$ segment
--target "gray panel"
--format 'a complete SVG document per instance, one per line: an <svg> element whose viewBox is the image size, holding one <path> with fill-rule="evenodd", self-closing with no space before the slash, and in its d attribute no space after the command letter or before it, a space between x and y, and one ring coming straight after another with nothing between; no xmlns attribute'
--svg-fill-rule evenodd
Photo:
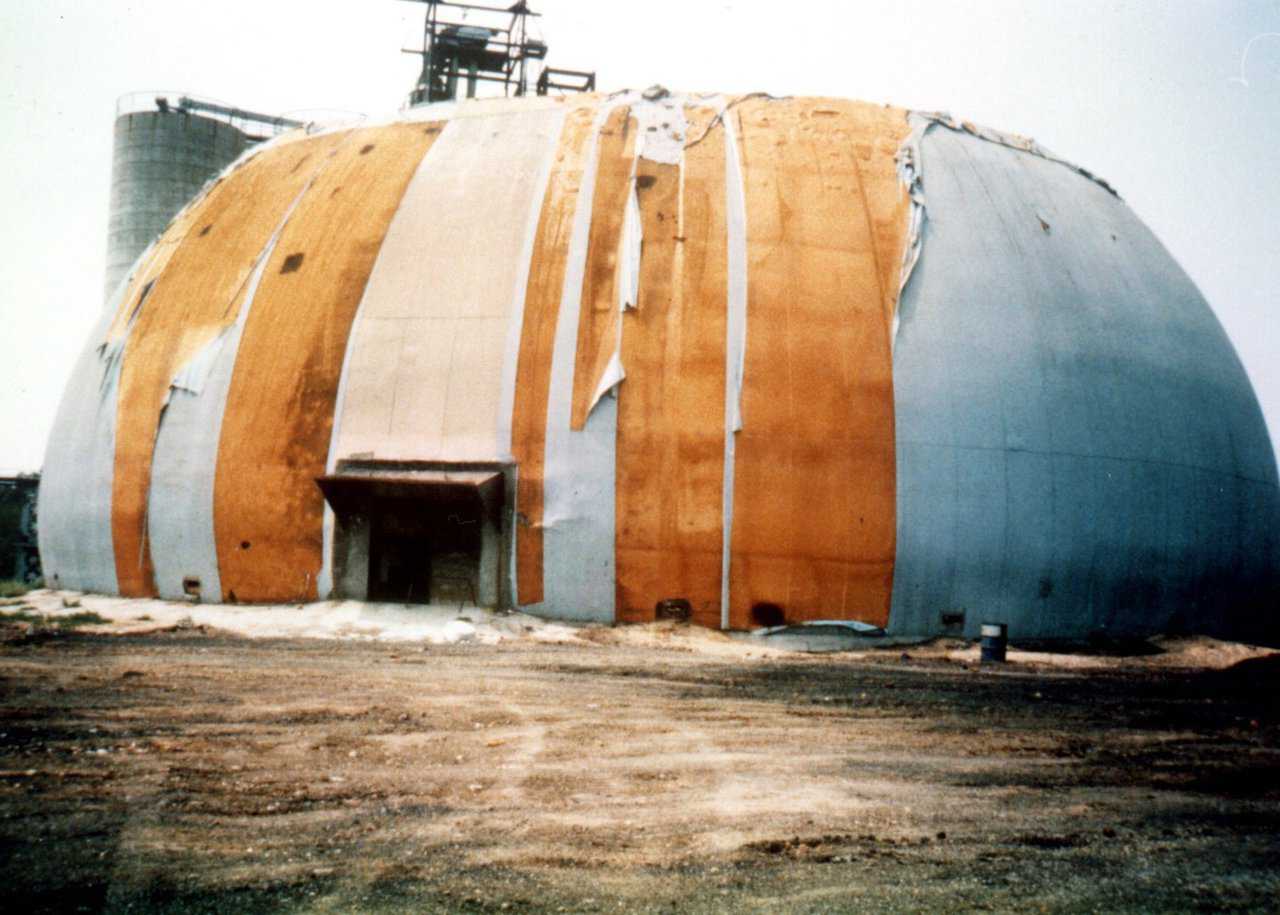
<svg viewBox="0 0 1280 915"><path fill-rule="evenodd" d="M192 577L199 582L199 598L206 602L222 602L214 522L214 492L222 423L240 342L264 272L287 221L311 185L310 180L295 197L268 242L259 253L244 292L244 298L235 321L179 369L171 383L157 429L148 496L148 537L158 595L170 599L182 599L185 593L184 580Z"/></svg>
<svg viewBox="0 0 1280 915"><path fill-rule="evenodd" d="M213 490L222 417L242 327L239 322L222 333L195 358L208 364L208 377L202 385L187 387L171 386L160 418L153 455L148 496L147 530L157 592L161 598L182 599L184 595L183 578L198 579L200 600L211 602L222 601L213 522Z"/></svg>
<svg viewBox="0 0 1280 915"><path fill-rule="evenodd" d="M894 357L898 450L898 552L889 629L901 633L937 633L942 612L965 609L968 635L985 619L1007 622L1014 640L1145 634L1179 626L1218 633L1280 633L1273 610L1280 564L1275 538L1280 511L1275 461L1260 410L1234 351L1206 302L1161 245L1121 201L1101 185L1061 163L935 124L921 141L920 167L927 211L920 259L901 298Z"/></svg>
<svg viewBox="0 0 1280 915"><path fill-rule="evenodd" d="M549 461L544 483L546 504L550 509L544 519L544 602L520 608L526 612L550 618L612 622L615 614L615 561L614 556L617 399L609 393L602 398L589 415L581 433L569 429L567 399L564 410L549 408L548 455L559 459L554 465ZM554 420L563 420L553 430L549 424ZM568 510L566 514L557 514L558 506ZM550 443L558 445L553 452Z"/></svg>
<svg viewBox="0 0 1280 915"><path fill-rule="evenodd" d="M122 276L79 356L66 387L48 440L38 495L38 538L44 577L50 586L112 594L118 590L111 525L111 501L114 471L117 396L122 354L128 332L110 346L104 342L131 275Z"/></svg>
<svg viewBox="0 0 1280 915"><path fill-rule="evenodd" d="M1016 612L1039 620L1048 618L1055 559L1053 460L1051 455L1022 450L1008 450L1006 454L1006 513L1002 542L1004 551L1000 583L991 607L975 607L973 617L984 611L995 621L1003 620ZM970 631L974 631L975 620L967 618Z"/></svg>
<svg viewBox="0 0 1280 915"><path fill-rule="evenodd" d="M895 569L894 598L890 624L903 632L932 632L939 625L941 613L962 609L968 614L972 609L951 603L951 590L959 546L957 541L959 504L956 494L956 450L946 444L933 445L902 439L898 444L898 463L929 467L933 472L905 478L899 470L897 494L897 557L912 556L917 562L910 580Z"/></svg>

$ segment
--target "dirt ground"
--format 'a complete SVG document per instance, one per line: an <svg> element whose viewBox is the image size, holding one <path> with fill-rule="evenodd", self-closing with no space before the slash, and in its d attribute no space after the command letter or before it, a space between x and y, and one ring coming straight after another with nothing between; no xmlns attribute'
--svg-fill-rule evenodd
<svg viewBox="0 0 1280 915"><path fill-rule="evenodd" d="M6 622L0 626L0 873L9 912L808 911L1275 911L1280 897L1280 655L1201 639L1152 645L1148 654L1094 656L1017 653L1009 665L978 667L974 648L956 642L822 657L775 651L674 625L579 630L561 641L507 638L493 643L250 638L189 623L86 631Z"/></svg>

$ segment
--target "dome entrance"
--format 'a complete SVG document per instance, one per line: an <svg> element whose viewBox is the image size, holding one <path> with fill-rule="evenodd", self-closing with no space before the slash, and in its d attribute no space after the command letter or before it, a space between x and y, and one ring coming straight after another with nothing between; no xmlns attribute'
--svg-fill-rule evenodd
<svg viewBox="0 0 1280 915"><path fill-rule="evenodd" d="M335 515L332 561L335 597L402 603L497 607L501 604L499 574L510 538L504 535L504 474L501 466L461 469L369 462L342 466L340 472L317 481Z"/></svg>

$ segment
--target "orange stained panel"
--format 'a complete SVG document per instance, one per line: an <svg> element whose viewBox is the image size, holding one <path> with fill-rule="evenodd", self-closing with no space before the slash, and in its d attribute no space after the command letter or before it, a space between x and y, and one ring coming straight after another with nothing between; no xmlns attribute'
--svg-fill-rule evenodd
<svg viewBox="0 0 1280 915"><path fill-rule="evenodd" d="M158 251L131 285L138 286L135 298L154 280L125 344L119 384L112 504L112 534L120 594L127 596L155 596L155 590L147 532L147 505L153 449L169 385L176 372L235 319L243 302L244 289L255 262L284 214L337 137L329 136L265 149L214 186L209 194L171 226Z"/></svg>
<svg viewBox="0 0 1280 915"><path fill-rule="evenodd" d="M129 319L138 309L144 295L149 295L147 290L162 273L193 224L199 220L217 194L220 183L212 188L209 194L178 215L156 241L147 258L138 268L128 282L125 293L121 299L112 322L107 331L106 342L113 342L125 335L129 325Z"/></svg>
<svg viewBox="0 0 1280 915"><path fill-rule="evenodd" d="M748 272L747 341L742 398L744 428L737 435L730 568L730 626L752 626L751 607L764 602L780 605L789 620L837 618L884 624L888 617L895 547L895 467L890 324L897 291L896 270L907 228L907 200L898 188L891 156L908 132L904 111L846 102L753 100L738 107L746 204Z"/></svg>
<svg viewBox="0 0 1280 915"><path fill-rule="evenodd" d="M404 123L352 131L300 202L281 235L263 274L241 340L222 425L214 492L214 524L220 576L225 599L256 601L287 600L316 593L316 577L321 567L323 498L314 480L324 473L338 382L352 322L375 259L410 178L442 127L435 123Z"/></svg>
<svg viewBox="0 0 1280 915"><path fill-rule="evenodd" d="M617 620L652 620L656 603L669 597L689 600L696 623L719 627L722 557L727 234L725 216L725 153L723 128L717 127L686 151L682 189L680 167L637 160L637 192L643 229L638 308L623 314L622 359L627 375L619 390L616 503ZM691 109L688 136L702 136L715 112Z"/></svg>
<svg viewBox="0 0 1280 915"><path fill-rule="evenodd" d="M210 185L204 195L196 199L177 214L157 240L146 260L129 282L106 337L108 342L123 336L128 326L129 319L137 307L146 287L161 274L179 245L193 226L202 227L209 224L208 215L210 206L214 205L228 176L220 175ZM277 151L290 144L299 143L308 148L306 154L298 157L300 172L309 164L314 166L316 160L332 143L332 138L310 138L300 134L287 135L276 142L270 149ZM237 171L254 160L260 151L239 167Z"/></svg>
<svg viewBox="0 0 1280 915"><path fill-rule="evenodd" d="M909 132L908 112L897 108L871 105L849 100L826 100L820 110L831 110L864 126L850 136L859 179L859 188L868 222L875 257L883 310L890 327L897 305L903 251L905 247L909 216L909 202L900 185L897 174L896 153Z"/></svg>
<svg viewBox="0 0 1280 915"><path fill-rule="evenodd" d="M570 426L575 430L583 430L592 404L592 399L616 346L619 315L618 304L618 251L624 222L635 148L635 131L628 107L618 107L610 113L599 136L598 168L594 188L592 216L582 294L576 353Z"/></svg>
<svg viewBox="0 0 1280 915"><path fill-rule="evenodd" d="M568 111L540 213L526 291L512 421L512 451L518 466L516 508L519 526L516 537L517 602L523 606L543 601L543 489L547 411L552 355L572 231L595 109L585 106Z"/></svg>

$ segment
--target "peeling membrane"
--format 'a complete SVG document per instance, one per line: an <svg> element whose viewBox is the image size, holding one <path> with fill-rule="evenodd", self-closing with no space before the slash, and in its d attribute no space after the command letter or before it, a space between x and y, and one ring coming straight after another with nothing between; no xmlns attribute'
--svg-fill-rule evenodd
<svg viewBox="0 0 1280 915"><path fill-rule="evenodd" d="M615 348L605 369L593 398L591 409L593 410L598 402L606 395L616 395L616 389L627 376L623 367L619 349ZM621 333L619 330L618 338L619 348L621 341Z"/></svg>
<svg viewBox="0 0 1280 915"><path fill-rule="evenodd" d="M611 106L627 105L639 131L635 158L683 167L688 131L685 105L711 107L717 114L706 131L721 125L726 132L726 192L728 235L728 291L727 312L724 487L722 501L723 534L722 539L721 625L728 626L728 572L733 505L734 436L742 427L741 397L746 345L746 223L745 202L736 136L725 115L730 106L722 96L684 97L656 87L639 94L633 92L619 93L610 99ZM636 189L636 170L633 164L618 254L617 294L620 313L638 306L643 233ZM624 322L618 321L615 347L595 388L588 412L589 419L610 394L610 410L616 410L617 390L627 376L621 355ZM569 521L555 512L549 498L544 527ZM587 179L594 189L595 168ZM566 277L566 288L575 280ZM601 113L600 125L608 114Z"/></svg>
<svg viewBox="0 0 1280 915"><path fill-rule="evenodd" d="M1040 145L1032 138L979 126L967 121L961 121L944 112L912 112L910 117L923 119L957 131L962 131L984 140L1034 155L1065 166L1097 184L1119 199L1119 195L1110 184L1093 173L1075 164L1052 153Z"/></svg>
<svg viewBox="0 0 1280 915"><path fill-rule="evenodd" d="M154 594L153 562L147 539L148 500L155 442L175 375L233 322L257 255L315 167L324 164L323 153L332 140L278 145L256 157L214 189L178 226L183 239L165 259L162 274L144 287L152 290L137 312L137 325L128 336L120 375L116 464L112 498L112 521L119 589L125 594ZM157 273L149 267L143 280Z"/></svg>
<svg viewBox="0 0 1280 915"><path fill-rule="evenodd" d="M137 304L129 315L122 333L99 344L96 349L102 372L99 390L104 393L115 378L117 382L122 363L124 351L136 325L138 317L150 294L153 287L149 284L144 289Z"/></svg>
<svg viewBox="0 0 1280 915"><path fill-rule="evenodd" d="M195 396L201 395L232 328L227 327L203 347L175 373L161 406L169 405L173 391L180 391Z"/></svg>
<svg viewBox="0 0 1280 915"><path fill-rule="evenodd" d="M775 603L789 619L855 618L879 624L888 616L893 557L894 439L892 369L889 332L899 259L905 242L909 204L899 185L893 154L911 131L904 110L856 101L809 99L777 102L759 99L735 107L751 231L748 238L751 330L743 377L743 428L735 434L730 583L730 625L749 626L755 604Z"/></svg>
<svg viewBox="0 0 1280 915"><path fill-rule="evenodd" d="M175 373L163 400L162 409L170 403L173 392L180 391L197 397L203 393L226 345L231 342L233 346L237 343L268 258L273 250L282 229L296 208L298 203L314 182L314 175L290 204L280 223L254 261L254 266L242 289L236 291L232 301L241 300L241 305L234 322L225 327L190 358Z"/></svg>
<svg viewBox="0 0 1280 915"><path fill-rule="evenodd" d="M612 96L609 103L613 107L626 104L637 127L637 140L617 259L618 266L617 287L619 313L637 307L643 234L635 184L636 176L635 162L641 158L667 165L681 165L688 129L685 107L692 100L681 94L674 94L659 85L640 92L626 91ZM588 417L606 394L613 394L627 375L621 357L622 322L618 320L615 346L595 388L587 412Z"/></svg>
<svg viewBox="0 0 1280 915"><path fill-rule="evenodd" d="M678 165L682 162L688 126L684 111L685 106L690 100L680 94L673 94L661 86L654 86L637 95L629 92L625 103L630 105L632 117L636 120L640 132L636 156L663 164Z"/></svg>
<svg viewBox="0 0 1280 915"><path fill-rule="evenodd" d="M622 274L622 281L618 283L619 311L625 311L630 308L635 308L638 303L640 276L640 260L642 251L643 231L636 189L634 170L633 172L624 221L619 253L619 268Z"/></svg>
<svg viewBox="0 0 1280 915"><path fill-rule="evenodd" d="M760 98L778 101L788 100L792 96L775 96L761 90L734 97L730 102L721 93L692 95L688 101L689 105L710 107L717 111L717 115L704 129L700 134L686 143L685 149L698 145L718 126L723 126L728 129L725 119L728 112L738 105L751 99Z"/></svg>
<svg viewBox="0 0 1280 915"><path fill-rule="evenodd" d="M167 256L162 255L161 248L167 246L169 255L180 244L184 235L168 241L166 236L174 227L190 218L195 208L200 205L211 190L223 181L233 172L242 167L269 147L303 138L299 131L293 131L267 142L250 146L219 172L209 178L200 188L174 215L159 236L151 242L138 258L112 298L113 303L111 311L116 317L99 337L107 345L120 341L119 327L123 316L116 314L126 303L121 297L128 292L134 279L146 274L144 268L149 267L153 256L165 256L151 280L152 285L158 281L167 265ZM136 315L136 305L132 317Z"/></svg>
<svg viewBox="0 0 1280 915"><path fill-rule="evenodd" d="M147 523L156 589L162 598L181 599L186 593L184 579L195 579L201 601L216 602L222 599L213 517L213 489L224 410L239 343L267 263L289 218L314 182L314 175L292 202L265 246L259 253L245 287L237 318L181 367L172 380L158 424L148 499Z"/></svg>
<svg viewBox="0 0 1280 915"><path fill-rule="evenodd" d="M600 132L614 109L626 103L625 96L610 98L597 110L587 150L565 267L560 306L557 316L548 394L545 447L543 532L544 536L544 601L536 606L540 612L558 617L612 622L615 614L615 521L616 399L603 398L589 415L581 432L571 428L575 364L582 294L599 162Z"/></svg>
<svg viewBox="0 0 1280 915"><path fill-rule="evenodd" d="M723 431L727 288L724 135L719 130L688 152L674 165L637 158L636 190L644 236L638 307L623 316L622 359L628 377L617 394L618 426L616 521L617 622L653 621L656 605L675 598L687 602L691 623L719 628L721 600ZM716 108L699 105L686 108L690 133L698 133L716 117Z"/></svg>
<svg viewBox="0 0 1280 915"><path fill-rule="evenodd" d="M873 478L861 465L831 463L823 479L841 479L850 485L827 491L798 482L762 439L826 443L828 452L866 453L830 436L848 429L842 403L815 364L837 364L844 358L859 371L888 365L890 375L876 377L889 410L853 410L860 428L888 417L890 433L871 444L893 445L898 475L879 477L875 488L895 499L901 525L894 546L903 563L893 579L895 627L936 627L937 607L953 604L998 566L1005 584L995 596L977 591L980 600L997 600L1014 591L1010 582L1033 594L1048 569L1057 584L1052 599L1039 609L1008 610L1027 614L1026 625L1059 626L1070 616L1080 580L1102 594L1114 584L1127 585L1124 552L1113 557L1097 544L1098 504L1134 504L1127 526L1110 539L1134 537L1134 531L1172 531L1185 541L1185 531L1210 531L1225 545L1219 558L1172 552L1169 543L1138 544L1179 575L1173 582L1185 591L1229 561L1249 571L1234 580L1255 580L1256 556L1274 555L1262 522L1224 533L1222 518L1272 517L1275 499L1274 467L1264 433L1255 434L1242 415L1252 408L1247 382L1231 374L1231 349L1214 343L1221 331L1152 237L1122 209L1106 184L1023 138L979 128L941 114L893 112L893 127L865 128L865 153L828 128L860 103L739 104L714 95L679 98L659 89L611 97L615 119L603 129L611 133L627 105L632 147L622 148L617 136L587 137L597 104L586 105L575 128L573 176L547 232L546 250L556 251L557 267L543 290L546 303L566 303L557 321L549 307L535 348L541 405L525 422L544 440L536 443L539 459L547 462L547 509L543 515L540 490L535 527L547 529L547 589L529 602L545 613L605 620L652 607L653 601L631 604L621 589L632 568L643 566L647 558L627 559L619 533L628 529L627 501L679 508L661 520L688 522L686 495L702 487L699 551L681 554L668 548L673 539L653 540L669 554L702 562L687 576L707 583L698 605L712 624L718 595L721 622L742 625L760 566L752 567L753 556L793 563L793 556L818 556L826 533L862 513L843 509L846 493ZM113 468L110 459L116 440L132 436L121 418L129 415L124 389L132 369L126 343L144 336L151 318L164 311L153 297L185 272L176 262L165 271L166 250L175 247L190 223L177 222L135 268L126 291L114 295L115 322L99 330L77 367L50 440L42 505L42 546L50 571L69 570L80 579L63 578L63 583L114 591L111 537L123 539L98 520L111 514ZM270 395L215 411L222 370L236 361L237 337L226 327L215 336L187 337L178 357L156 372L155 400L166 399L156 430L146 532L156 553L156 586L172 594L203 554L196 523L182 523L176 534L164 530L185 509L167 509L158 488L190 485L176 461L185 448L198 461L212 422L225 420L229 429L241 415L290 399ZM842 164L825 188L855 193L870 186L867 225L878 278L878 300L889 307L864 325L876 348L826 343L846 331L849 282L834 283L834 293L811 277L836 270L813 269L791 249L808 247L833 258L852 257L853 247L828 243L863 231L862 225L848 214L854 197L837 201L818 184L795 181L791 164L815 150ZM627 438L633 430L644 430L646 444L660 438L642 424L647 410L670 427L673 401L681 419L697 412L685 401L646 396L680 378L650 371L652 353L679 358L691 328L698 337L703 369L709 362L717 373L693 394L703 407L696 432L697 459L687 460L688 451L669 447L662 455L660 486L630 486L626 464L643 467L648 453ZM507 159L506 141L493 139L503 125L518 123L514 100L454 104L451 133L468 126L475 143L440 166L451 180L459 163L474 170L478 183L489 189L503 180L491 163ZM700 313L679 327L680 341L664 351L665 337L643 350L644 334L633 332L640 321L664 314L649 302L667 301L656 285L668 277L659 257L672 242L665 227L656 228L654 213L674 210L664 182L649 192L651 172L681 170L672 272L673 307L689 308L683 297L694 289ZM788 308L803 309L811 287L829 298L832 313L846 316L816 335L797 329L790 337L821 357L794 361L799 383L774 371L788 348L773 344L774 316ZM298 309L258 336L251 323L239 359L258 347L262 375L293 380L300 372L271 372L277 361L316 336L296 332L295 321L329 309L309 308L318 287L298 297ZM509 238L499 247L509 258L491 302L523 301L531 226L522 205L507 205ZM1059 347L1103 348L1090 363L1118 375L1107 386L1131 398L1089 398L1098 380L1043 370L1042 337ZM487 386L501 373L502 402L496 408L499 446L509 438L501 431L513 409L505 398L514 391L519 319L529 320L517 303L506 339L488 351L498 355L482 376ZM594 335L590 370L579 370L581 386L572 400L576 327L587 320L588 301L616 325ZM253 504L261 492L278 491L266 481L244 487L246 499L227 514L233 520L247 508L273 510L282 519L266 519L260 531L286 531L283 540L300 541L294 511ZM698 283L710 258L690 255L695 242L708 248L712 232L685 231L686 214L696 226L697 206L713 199L716 209L714 284ZM384 206L355 206L322 235L338 256L347 253L346 234L377 213L397 212L397 199ZM237 262L236 283L242 276L271 285L275 271L249 262L280 210L275 202ZM409 233L411 243L391 260L408 273L418 270L427 293L437 291L439 270L412 260L430 247L420 234ZM374 346L371 359L349 371L351 388L379 385L390 348ZM350 401L343 338L324 356L342 364L324 369L334 377L340 419ZM1167 386L1137 370L1126 378L1127 365L1171 365L1171 353L1193 366ZM794 564L800 572L774 578L781 594L800 590L790 582L821 581L819 563ZM299 440L294 434L278 437L270 421L243 438L272 450ZM822 216L800 211L805 222L770 248L769 225L795 216L792 203ZM842 585L821 584L810 606L824 617L832 616ZM744 519L736 533L765 530L763 546L748 544L736 558L729 552L736 517ZM246 446L248 459L225 462L231 480L274 458L270 453L253 454ZM1170 316L1204 347L1188 356L1184 339L1163 340ZM990 393L1011 390L991 373L1030 378L1014 397L992 400ZM583 294L583 259L614 287L596 283L594 301ZM432 351L417 363L438 366L443 389L460 375ZM819 537L795 541L789 555L771 556L768 549L788 535L807 536L806 522ZM522 181L533 181L547 147L538 146L521 164ZM795 391L800 409L770 426L770 412ZM315 438L314 464L336 453L327 428ZM931 215L927 212L922 176L922 146L929 145ZM980 175L992 198L981 207L971 207L974 175ZM468 380L462 382L458 410L479 414ZM406 333L395 343L427 350L430 333ZM598 247L587 251L592 219L609 222ZM574 110L572 103L539 101L548 119ZM1082 502L1060 498L1046 510L1045 493L1094 493ZM1105 624L1143 622L1122 608L1119 618L1090 610ZM446 267L472 268L469 252L436 260ZM252 319L256 321L276 298L264 285ZM767 169L774 154L782 163L773 179L755 181L756 169ZM454 208L463 223L490 224L465 205ZM955 396L937 400L937 373L954 375L946 385ZM201 594L217 592L217 568L201 577ZM936 217L929 229L930 258L920 262L926 215ZM1011 541L1005 528L967 521L1000 518L1020 535ZM772 515L797 515L799 524L774 529ZM359 178L366 192L384 182L385 172ZM975 250L989 242L993 253L973 271ZM1218 410L1189 409L1209 395L1217 393ZM315 219L323 221L332 216L331 204L316 200ZM1100 334L1117 320L1142 332ZM790 490L788 512L758 504L756 492L775 507ZM751 338L747 337L748 254L751 272ZM328 422L332 402L304 413ZM849 267L851 279L870 287L868 271ZM753 227L762 237L748 240L746 201L751 203ZM313 515L307 514L306 548L315 548ZM176 505L202 501L204 494L172 495ZM286 232L275 253L275 262L293 249ZM577 421L588 420L578 433L567 426L568 402ZM1071 308L1049 308L1055 297L1069 293ZM683 187L702 168L696 198ZM663 588L676 579L652 562ZM1229 457L1214 449L1224 440L1239 449ZM446 207L425 207L428 219L439 221ZM408 120L440 120L438 107ZM830 400L829 419L807 425ZM1100 222L1125 230L1116 236L1097 231ZM280 562L270 573L288 572L301 564ZM486 146L497 147L492 158L470 155ZM228 168L230 172L264 149L258 147ZM248 310L220 316L239 325ZM1175 453L1187 466L1169 467L1166 455ZM743 375L750 342L753 378ZM714 477L724 474L722 494L714 494ZM1027 518L1017 514L1019 506L1039 506ZM679 488L671 486L673 465L682 474ZM343 309L362 301L358 293L344 299ZM781 215L771 211L779 198L789 207ZM953 544L955 531L967 531L965 544ZM744 480L743 497L735 501L736 479ZM172 557L173 568L161 573L162 556ZM1071 290L1060 290L1062 273L1069 273ZM1267 470L1261 475L1255 455L1266 457ZM332 533L326 528L325 563L331 548ZM788 134L777 131L776 122L792 122ZM769 273L775 255L786 268ZM1136 345L1144 356L1116 352ZM998 222L995 234L974 228ZM958 263L967 282L954 284ZM897 348L891 360L882 358L890 343ZM1115 301L1124 304L1123 314L1113 319ZM637 594L651 583L635 577ZM474 425L494 428L486 414ZM471 278L454 286L470 293ZM872 301L870 292L856 296L859 304ZM225 294L205 296L216 307ZM378 249L371 240L366 248L370 260ZM887 514L882 504L866 520ZM1002 329L996 340L986 332L991 326ZM536 547L541 577L543 544ZM693 98L702 110L684 110ZM747 408L754 425L743 428ZM539 177L535 197L546 193ZM638 555L646 545L633 536ZM909 318L899 329L898 310ZM710 403L724 390L723 405ZM888 302L896 286L900 302ZM721 521L720 538L710 522ZM167 536L177 547L160 546ZM715 177L705 164L716 161ZM1237 589L1226 596L1243 600Z"/></svg>
<svg viewBox="0 0 1280 915"><path fill-rule="evenodd" d="M957 119L945 112L911 111L907 117L913 129L896 153L898 178L911 201L907 242L903 250L898 295L899 302L921 254L923 233L927 212L923 183L922 142L925 134L937 124L954 131L966 133L977 138L1063 165L1094 182L1118 199L1119 195L1110 184L1093 173L1050 152L1029 137L999 131ZM896 343L900 322L900 309L895 309L892 321L891 345ZM1051 231L1051 226L1041 213L1036 213L1045 232Z"/></svg>
<svg viewBox="0 0 1280 915"><path fill-rule="evenodd" d="M572 106L566 113L549 178L540 207L521 320L521 341L516 357L516 380L513 389L511 448L516 478L512 554L516 586L514 601L521 606L541 604L544 594L544 543L543 524L546 421L556 319L561 300L572 225L599 99L592 98L589 103Z"/></svg>
<svg viewBox="0 0 1280 915"><path fill-rule="evenodd" d="M890 346L896 345L900 322L901 304L903 300L903 293L913 272L920 255L926 211L925 198L922 183L920 146L925 132L936 122L918 117L914 113L908 116L914 128L897 152L896 161L898 178L910 201L907 240L902 253L898 293L899 308L895 308L891 323Z"/></svg>
<svg viewBox="0 0 1280 915"><path fill-rule="evenodd" d="M639 300L640 262L642 253L643 233L635 184L635 175L633 170L618 251L618 311L622 313L636 308ZM623 322L618 320L616 327L615 346L592 397L587 416L606 395L616 396L616 390L626 376L621 357Z"/></svg>

